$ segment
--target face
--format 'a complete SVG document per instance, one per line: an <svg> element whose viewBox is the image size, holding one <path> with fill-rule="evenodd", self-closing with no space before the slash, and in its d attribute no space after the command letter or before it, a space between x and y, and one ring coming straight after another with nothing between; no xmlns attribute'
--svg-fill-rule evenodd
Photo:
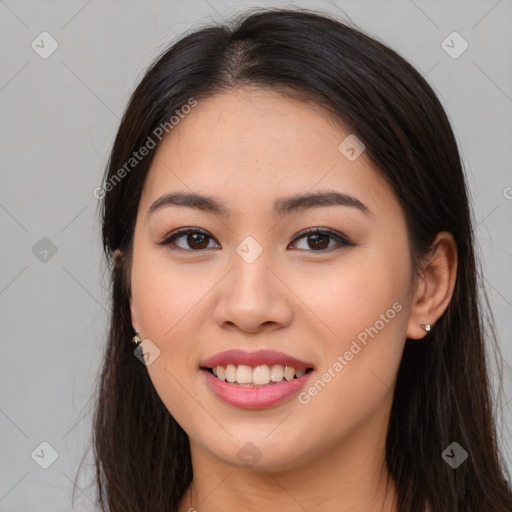
<svg viewBox="0 0 512 512"><path fill-rule="evenodd" d="M137 213L131 268L131 308L133 325L140 330L146 349L153 353L147 371L162 401L189 436L191 444L213 459L242 467L252 455L259 468L277 470L306 463L347 446L361 432L384 436L392 397L392 391L407 332L411 298L409 292L411 270L405 219L398 201L364 153L351 137L339 147L350 133L317 106L289 99L274 91L245 88L216 95L200 101L161 142L146 180ZM206 196L210 201L176 201L177 193ZM313 194L309 200L292 199Z"/></svg>

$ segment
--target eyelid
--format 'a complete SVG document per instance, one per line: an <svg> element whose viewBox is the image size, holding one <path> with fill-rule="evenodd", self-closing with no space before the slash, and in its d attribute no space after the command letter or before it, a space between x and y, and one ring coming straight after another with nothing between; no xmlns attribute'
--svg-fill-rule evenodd
<svg viewBox="0 0 512 512"><path fill-rule="evenodd" d="M293 243L307 235L320 234L324 234L336 240L339 244L347 246L356 246L356 243L352 242L347 236L340 232L330 228L322 227L316 227L314 228L307 228L303 230L296 234L290 243ZM317 251L310 250L309 252L326 252L325 250L321 250Z"/></svg>
<svg viewBox="0 0 512 512"><path fill-rule="evenodd" d="M215 240L215 237L205 230L197 227L184 227L176 230L165 236L161 241L157 242L157 245L164 245L162 246L170 245L176 239L189 234L194 233L198 233L204 235L213 240ZM180 250L190 252L201 252L205 250L205 249L200 250L186 249L176 246L171 249L174 250Z"/></svg>
<svg viewBox="0 0 512 512"><path fill-rule="evenodd" d="M307 235L321 234L326 235L335 240L339 245L352 247L358 245L351 241L347 236L340 232L327 227L315 227L313 228L307 228L296 234L288 245L294 243ZM172 232L159 242L156 245L170 246L173 241L181 237L193 233L198 233L206 236L212 240L216 241L215 237L205 230L197 227L183 227ZM199 253L212 248L196 249L185 249L175 245L171 250L179 250L189 252L195 252ZM309 250L305 252L319 253L326 252L329 249L324 249L320 250Z"/></svg>

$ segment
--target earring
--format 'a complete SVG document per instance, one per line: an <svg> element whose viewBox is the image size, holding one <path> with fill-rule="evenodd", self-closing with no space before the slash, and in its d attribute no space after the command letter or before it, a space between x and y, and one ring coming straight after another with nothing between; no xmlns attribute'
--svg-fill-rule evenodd
<svg viewBox="0 0 512 512"><path fill-rule="evenodd" d="M140 335L139 337L139 332L136 328L135 330L134 328L135 334L132 339L133 342L138 348L142 341Z"/></svg>
<svg viewBox="0 0 512 512"><path fill-rule="evenodd" d="M426 332L430 332L431 330L431 325L429 324L422 324L421 326Z"/></svg>

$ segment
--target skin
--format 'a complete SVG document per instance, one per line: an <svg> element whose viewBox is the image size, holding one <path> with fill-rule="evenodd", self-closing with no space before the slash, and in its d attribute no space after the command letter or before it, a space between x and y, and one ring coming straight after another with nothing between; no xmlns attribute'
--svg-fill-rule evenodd
<svg viewBox="0 0 512 512"><path fill-rule="evenodd" d="M133 327L160 349L160 355L146 368L161 399L189 436L193 463L192 506L187 491L180 505L180 512L193 508L201 512L240 509L260 512L264 507L285 512L345 512L396 511L396 492L385 465L385 441L397 371L406 337L419 340L427 334L420 324L435 324L450 302L456 275L456 247L452 235L440 232L413 288L405 218L399 202L364 153L352 162L337 147L350 132L315 105L287 98L275 91L244 87L201 100L160 144L145 183L138 210L131 263L131 310ZM359 333L376 322L396 302L403 307L307 405L293 398L281 405L262 410L241 410L219 400L206 385L198 366L207 357L232 348L272 348L313 363L318 379L351 345ZM349 206L325 206L278 216L271 210L275 198L330 189L349 194L368 206L369 215ZM203 193L224 202L232 213L225 217L182 206L168 206L146 216L150 205L163 194L177 191ZM175 241L183 250L156 244L182 226L201 228L209 233L208 249L193 249L186 235ZM300 230L317 227L330 228L344 234L357 245L352 247L339 244L334 238L292 240ZM264 249L261 255L249 265L235 249L249 235ZM250 441L262 455L255 466L246 467L237 455ZM328 245L327 249L316 249L315 243Z"/></svg>

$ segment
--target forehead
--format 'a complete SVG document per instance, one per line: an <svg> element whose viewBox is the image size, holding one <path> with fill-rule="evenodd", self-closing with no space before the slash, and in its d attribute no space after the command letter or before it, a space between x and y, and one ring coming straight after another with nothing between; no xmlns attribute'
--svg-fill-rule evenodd
<svg viewBox="0 0 512 512"><path fill-rule="evenodd" d="M234 166L237 161L247 165L256 157L261 163L273 168L278 167L271 162L282 165L286 162L312 156L311 150L323 151L337 147L345 132L340 123L336 124L321 107L312 103L292 99L272 90L249 87L226 91L198 101L197 105L172 131L161 146L162 151L166 145L178 155L185 157L188 163L201 167L201 163L206 160L211 164L217 162L224 167L229 159ZM311 139L310 143L304 145L305 139Z"/></svg>
<svg viewBox="0 0 512 512"><path fill-rule="evenodd" d="M349 159L339 145L352 136L349 129L316 104L293 99L268 89L244 88L223 92L199 101L196 106L178 122L159 145L146 180L142 200L146 206L160 194L176 190L201 192L225 198L241 211L248 206L247 199L251 196L260 206L262 201L276 197L313 191L317 188L337 189L341 192L356 196L365 203L386 200L396 202L387 185L364 152L356 159Z"/></svg>

